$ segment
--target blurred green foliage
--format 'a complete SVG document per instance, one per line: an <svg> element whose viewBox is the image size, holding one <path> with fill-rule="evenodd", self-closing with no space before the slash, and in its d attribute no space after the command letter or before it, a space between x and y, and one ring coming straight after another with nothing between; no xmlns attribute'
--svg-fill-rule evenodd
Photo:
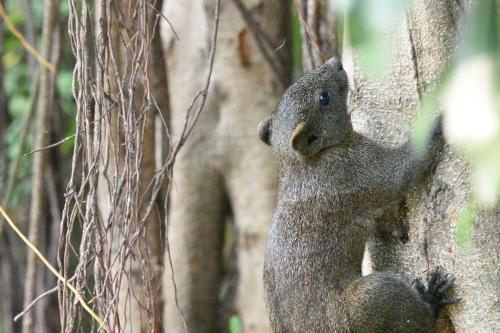
<svg viewBox="0 0 500 333"><path fill-rule="evenodd" d="M392 39L387 37L392 35L390 33L391 27L389 23L396 17L406 10L410 3L410 0L344 0L347 38L350 44L359 51L358 55L360 60L361 65L368 74L375 75L382 74L391 58L392 46Z"/></svg>
<svg viewBox="0 0 500 333"><path fill-rule="evenodd" d="M480 206L493 207L497 204L500 194L500 78L498 65L500 57L499 48L499 36L500 26L498 2L494 0L483 0L476 3L472 10L472 14L464 37L458 48L452 67L450 76L452 81L449 85L447 93L458 99L458 103L465 106L473 105L475 109L465 110L457 110L448 106L449 117L455 117L460 123L469 124L473 117L481 117L482 121L476 135L466 136L453 135L472 163L474 180L474 196L472 200ZM476 92L475 87L480 87L482 91ZM467 85L460 84L463 80Z"/></svg>
<svg viewBox="0 0 500 333"><path fill-rule="evenodd" d="M8 111L11 121L10 126L5 134L4 132L7 148L7 159L11 161L16 158L20 148L19 145L21 134L20 129L22 125L24 117L28 110L30 95L30 75L28 65L26 59L26 51L16 37L7 30L5 30L4 45L4 52L1 59L4 70L4 74L3 83L5 92L8 99ZM16 186L12 195L11 203L16 206L21 198L28 193L31 187L30 177L29 176L31 164L28 159L22 158L18 172L18 177L19 181ZM24 25L24 16L22 11L21 4L14 1L7 1L8 14L14 24L18 27ZM27 144L31 146L31 136L29 136Z"/></svg>
<svg viewBox="0 0 500 333"><path fill-rule="evenodd" d="M500 57L498 50L498 33L500 25L496 0L482 0L474 2L470 11L466 8L468 14L458 47L449 64L442 72L436 86L427 91L419 107L419 115L414 126L412 136L418 148L422 149L427 139L437 110L444 110L444 124L446 137L454 146L463 151L465 157L471 162L474 182L474 190L469 202L457 224L457 242L462 245L471 241L475 213L478 208L498 205L500 190L500 90L498 64ZM388 36L391 28L389 23L410 7L412 2L408 0L342 0L342 4L346 15L347 37L350 44L357 50L361 65L367 74L376 79L390 64L393 42ZM457 128L460 124L471 131L469 135ZM473 89L479 85L484 88L482 92ZM462 111L463 105L471 105L470 109ZM470 128L474 122L478 128Z"/></svg>
<svg viewBox="0 0 500 333"><path fill-rule="evenodd" d="M241 333L242 331L240 316L234 315L230 317L229 324L229 328L231 333Z"/></svg>
<svg viewBox="0 0 500 333"><path fill-rule="evenodd" d="M7 158L10 162L15 159L21 149L23 154L32 150L32 135L28 135L26 147L20 147L21 129L29 110L31 86L36 75L31 72L28 63L28 54L17 38L5 28L4 47L4 52L1 56L1 62L5 72L3 80L4 88L8 101L8 111L11 121L8 130L4 133L7 145ZM61 61L58 67L56 99L57 105L52 116L59 119L63 137L73 134L75 129L75 106L71 89L72 70L74 62L68 43L66 24L69 11L67 1L61 0L61 32L62 50ZM14 206L29 197L31 185L30 175L31 169L31 156L23 156L18 171L18 179L10 203ZM21 2L17 0L7 0L5 5L7 13L16 27L27 38L26 25L26 16ZM42 49L41 32L43 16L43 1L32 1L33 23L35 27L36 40L34 45L40 52ZM58 148L65 155L71 155L73 141L68 140ZM41 67L37 63L37 70Z"/></svg>

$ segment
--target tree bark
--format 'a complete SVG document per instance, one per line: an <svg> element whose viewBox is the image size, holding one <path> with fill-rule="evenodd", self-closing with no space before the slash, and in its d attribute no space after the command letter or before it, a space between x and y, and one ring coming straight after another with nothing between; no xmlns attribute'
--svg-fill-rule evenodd
<svg viewBox="0 0 500 333"><path fill-rule="evenodd" d="M480 211L475 218L472 244L468 247L458 246L456 238L456 224L468 201L471 191L471 171L468 163L454 147L446 146L435 161L437 165L434 173L410 193L400 209L401 214L397 220L379 221L379 230L368 246L369 259L364 272L387 270L398 272L410 279L417 277L427 277L432 268L439 265L457 277L454 294L464 299L456 305L449 306L447 315L442 315L439 321L440 331L471 332L500 332L500 315L498 309L498 277L500 238L498 222L499 210ZM389 38L394 41L396 51L382 80L374 80L367 77L359 67L359 58L354 49L347 47L343 59L351 81L351 103L354 126L370 137L385 144L394 145L408 139L410 125L415 118L418 106L426 92L430 89L450 60L468 7L465 2L418 0L413 2L411 9L388 23L397 27ZM407 238L386 228L391 222L395 228L400 223L401 230L407 230Z"/></svg>
<svg viewBox="0 0 500 333"><path fill-rule="evenodd" d="M163 58L163 50L159 33L159 15L163 1L148 0L143 2L135 1L129 3L111 2L107 10L113 57L109 64L110 92L120 104L112 109L110 115L112 120L104 125L103 133L107 133L102 143L102 152L108 162L103 164L100 174L98 193L99 206L105 220L112 224L117 236L113 238L112 257L122 257L123 244L127 244L127 234L143 233L137 245L133 247L131 256L119 265L124 265L113 272L117 276L121 276L120 268L126 273L119 287L119 316L120 330L124 332L160 332L162 313L161 290L161 278L163 262L162 227L163 219L163 204L159 199L145 221L143 230L138 219L143 215L151 197L151 183L155 175L155 147L155 119L158 113L168 115L169 104L165 65ZM148 35L143 38L152 38L148 49L142 50L138 42L132 47L128 47L133 35L142 23L140 16L134 9L145 5L147 14L146 20ZM124 188L125 194L120 194L119 190L108 183L110 179L118 179L125 184ZM120 219L128 204L125 200L130 200L138 207L131 208L132 214L125 220ZM145 110L145 96L150 96L153 100L151 109ZM136 67L145 65L147 73L132 74ZM138 128L131 129L126 124L132 119L137 119ZM134 147L117 148L131 140ZM128 199L120 199L119 207L114 206L114 200L121 196ZM143 60L137 55L144 52L147 59ZM139 75L137 82L133 82L132 75ZM136 157L140 161L138 165L134 165ZM124 228L123 221L129 225ZM115 79L116 74L122 81ZM147 79L140 76L147 74ZM140 137L136 142L135 135ZM129 187L137 186L137 190Z"/></svg>
<svg viewBox="0 0 500 333"><path fill-rule="evenodd" d="M190 332L221 332L227 323L224 315L220 315L223 273L223 249L225 224L228 219L234 220L234 235L236 242L238 277L234 308L227 311L240 315L244 332L269 332L269 325L263 297L262 270L267 231L274 211L277 175L271 151L259 141L256 132L257 124L271 113L284 89L282 82L289 82L290 68L289 63L289 4L285 1L240 1L275 46L268 54L276 65L284 59L286 77L276 77L276 66L270 66L262 52L251 27L245 25L245 20L234 1L223 1L221 11L219 37L212 82L205 109L197 126L178 157L174 171L168 233L174 276L169 273L169 261L165 260L165 327L174 332L184 331L181 309ZM168 24L164 24L163 34L165 41L172 105L172 137L177 138L183 126L185 111L195 93L202 87L207 65L210 29L213 18L213 1L199 0L195 1L167 1L163 11L180 38L176 40ZM175 278L180 309L176 305L173 278Z"/></svg>

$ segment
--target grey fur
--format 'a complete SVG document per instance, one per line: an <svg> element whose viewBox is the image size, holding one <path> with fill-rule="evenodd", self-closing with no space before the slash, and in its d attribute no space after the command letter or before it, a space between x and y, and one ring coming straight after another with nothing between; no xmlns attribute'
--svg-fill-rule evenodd
<svg viewBox="0 0 500 333"><path fill-rule="evenodd" d="M393 273L383 272L361 277L361 263L367 238L373 230L373 220L405 195L429 167L434 151L442 145L441 125L438 121L425 153L418 155L409 142L397 148L384 147L355 132L352 127L346 101L348 80L339 60L331 59L325 64L307 73L288 89L280 101L273 115L263 121L259 127L259 137L272 147L278 158L280 169L277 206L268 238L264 275L267 300L273 332L431 332L435 330L434 306L443 306L442 300L430 297L424 298L428 290L419 282L419 292ZM329 92L330 103L324 107L317 100L321 92Z"/></svg>

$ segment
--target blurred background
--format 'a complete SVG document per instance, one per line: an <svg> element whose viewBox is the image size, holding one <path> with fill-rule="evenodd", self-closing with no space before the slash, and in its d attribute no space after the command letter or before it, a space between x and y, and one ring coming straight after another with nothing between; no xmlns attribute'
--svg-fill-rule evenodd
<svg viewBox="0 0 500 333"><path fill-rule="evenodd" d="M366 248L363 273L390 269L410 279L427 276L429 268L439 265L457 277L455 293L464 299L439 318L441 332L500 332L499 284L500 230L500 156L499 7L497 1L365 0L196 0L190 1L144 0L119 1L0 0L0 205L31 241L76 289L79 296L67 288L38 259L33 251L0 217L0 332L89 332L94 331L133 332L270 332L261 282L267 231L273 215L278 173L270 148L258 140L257 125L272 112L284 90L298 77L334 56L341 58L349 77L349 104L355 129L385 145L396 145L410 138L421 148L438 113L443 115L447 145L435 160L433 174L409 194L391 216L377 222L377 232Z"/></svg>

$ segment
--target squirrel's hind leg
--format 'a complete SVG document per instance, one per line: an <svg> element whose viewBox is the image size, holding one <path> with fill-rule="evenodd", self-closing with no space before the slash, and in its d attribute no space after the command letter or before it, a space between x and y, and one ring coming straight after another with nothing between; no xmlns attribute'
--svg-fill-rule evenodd
<svg viewBox="0 0 500 333"><path fill-rule="evenodd" d="M363 332L434 333L436 322L432 305L422 299L421 295L408 283L396 275L388 272L378 272L355 279L347 285L342 294L341 303L347 314L349 331L354 332Z"/></svg>

